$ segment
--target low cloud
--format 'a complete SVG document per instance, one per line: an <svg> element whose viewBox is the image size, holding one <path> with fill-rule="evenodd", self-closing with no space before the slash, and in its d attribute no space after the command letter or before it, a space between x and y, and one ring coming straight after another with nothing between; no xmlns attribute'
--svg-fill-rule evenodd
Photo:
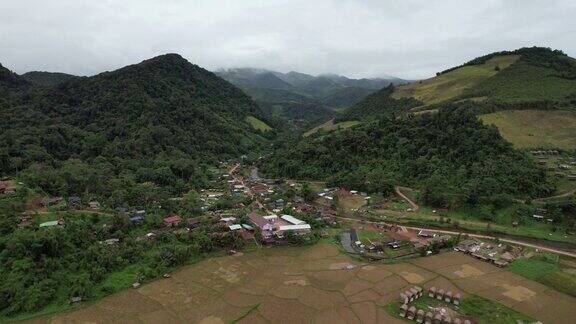
<svg viewBox="0 0 576 324"><path fill-rule="evenodd" d="M134 63L163 53L176 52L194 63L209 69L236 67L260 67L287 72L291 70L315 74L336 73L354 77L372 77L390 75L408 78L426 78L440 70L459 64L485 53L536 45L560 49L576 57L576 0L489 0L485 1L427 0L384 1L324 0L259 1L173 0L113 0L101 1L79 0L20 0L0 2L0 63L19 73L35 70L59 71L79 75L90 75Z"/></svg>

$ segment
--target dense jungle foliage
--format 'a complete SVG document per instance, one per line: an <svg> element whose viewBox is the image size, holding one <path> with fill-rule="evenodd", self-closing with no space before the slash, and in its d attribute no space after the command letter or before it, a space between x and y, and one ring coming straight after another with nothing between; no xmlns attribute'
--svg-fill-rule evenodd
<svg viewBox="0 0 576 324"><path fill-rule="evenodd" d="M213 74L188 62L176 54L168 54L111 72L102 73L93 77L73 78L64 81L53 87L45 86L38 87L5 69L0 72L3 88L8 95L2 98L0 110L0 175L18 175L28 186L41 189L51 195L69 196L87 193L106 198L111 205L138 203L130 200L130 192L139 185L147 183L177 195L206 183L207 165L214 165L219 160L238 156L257 150L265 140L264 136L273 137L273 132L261 133L253 129L245 120L248 115L256 116L261 120L266 120L266 115L240 90Z"/></svg>

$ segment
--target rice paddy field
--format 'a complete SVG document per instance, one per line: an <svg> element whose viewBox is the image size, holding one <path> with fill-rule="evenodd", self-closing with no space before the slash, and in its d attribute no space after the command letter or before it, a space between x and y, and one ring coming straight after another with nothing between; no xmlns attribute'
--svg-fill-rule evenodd
<svg viewBox="0 0 576 324"><path fill-rule="evenodd" d="M96 302L78 306L68 312L31 320L30 323L288 323L402 323L402 321L387 312L385 306L396 300L400 292L416 284L427 288L433 286L461 292L463 297L479 296L546 323L571 323L576 314L576 298L560 293L536 282L460 253L450 252L396 264L363 263L340 253L337 245L321 243L307 248L264 248L255 252L208 259L183 268L172 274L171 278L163 279L112 295ZM350 270L345 269L351 264L356 266Z"/></svg>
<svg viewBox="0 0 576 324"><path fill-rule="evenodd" d="M479 118L486 124L495 125L506 140L512 143L518 148L549 148L572 149L576 148L576 111L562 110L509 110L483 115Z"/></svg>

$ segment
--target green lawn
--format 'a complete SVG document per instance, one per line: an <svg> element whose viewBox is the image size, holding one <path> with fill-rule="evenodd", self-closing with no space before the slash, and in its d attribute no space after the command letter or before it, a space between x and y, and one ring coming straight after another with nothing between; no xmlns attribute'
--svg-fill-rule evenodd
<svg viewBox="0 0 576 324"><path fill-rule="evenodd" d="M362 242L369 241L367 240L375 241L385 239L388 237L384 235L382 235L378 232L373 230L357 230L357 233L359 238Z"/></svg>
<svg viewBox="0 0 576 324"><path fill-rule="evenodd" d="M534 319L496 302L478 296L472 295L462 300L458 309L458 313L466 316L470 316L480 324L498 324L517 323L518 321L527 322L534 322ZM434 307L445 306L455 309L454 305L446 303L425 295L410 304L419 309L428 310L428 306ZM399 316L400 304L397 300L384 306L387 312L397 318L409 322L413 322Z"/></svg>
<svg viewBox="0 0 576 324"><path fill-rule="evenodd" d="M254 129L259 130L265 132L272 130L272 128L268 125L262 121L252 116L248 116L247 115L246 120Z"/></svg>

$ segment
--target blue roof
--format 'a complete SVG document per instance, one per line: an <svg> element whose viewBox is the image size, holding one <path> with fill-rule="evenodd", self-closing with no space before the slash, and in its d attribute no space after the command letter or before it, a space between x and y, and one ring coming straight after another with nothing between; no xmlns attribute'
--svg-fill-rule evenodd
<svg viewBox="0 0 576 324"><path fill-rule="evenodd" d="M232 224L234 225L230 225L229 228L231 230L238 230L242 228L242 226L238 224Z"/></svg>
<svg viewBox="0 0 576 324"><path fill-rule="evenodd" d="M142 221L144 220L144 216L140 215L135 215L137 216L133 216L129 218L131 220L129 221L135 222Z"/></svg>

